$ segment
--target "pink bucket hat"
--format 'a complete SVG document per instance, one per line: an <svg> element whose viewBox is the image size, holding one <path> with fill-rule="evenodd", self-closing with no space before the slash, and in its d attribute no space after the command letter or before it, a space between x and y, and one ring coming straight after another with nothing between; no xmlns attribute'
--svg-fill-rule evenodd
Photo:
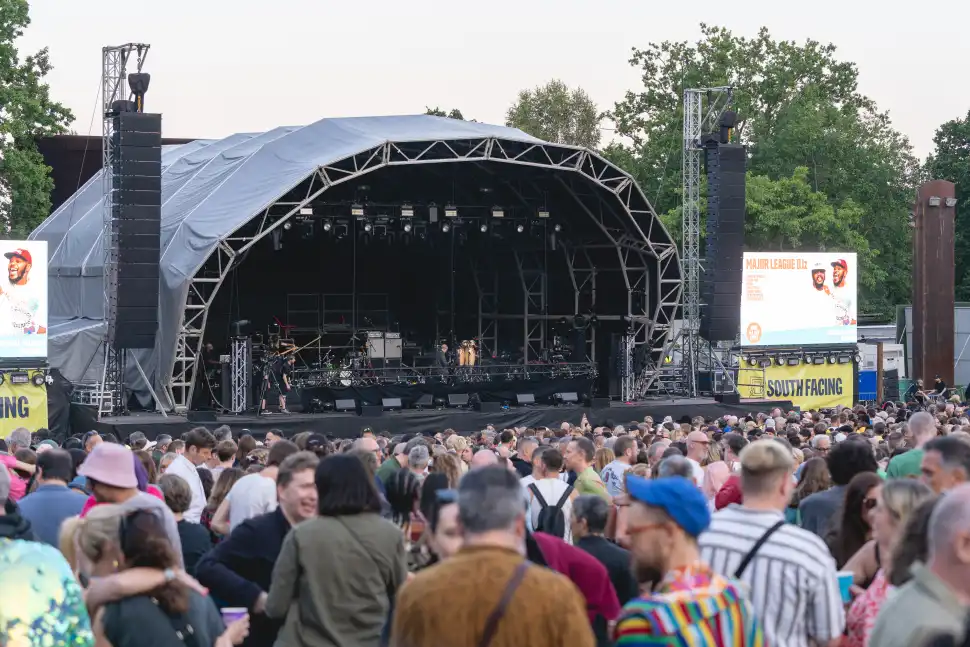
<svg viewBox="0 0 970 647"><path fill-rule="evenodd" d="M137 487L137 481L135 473L132 452L124 446L105 442L98 445L93 449L78 469L78 474L103 484L118 488L128 489Z"/></svg>

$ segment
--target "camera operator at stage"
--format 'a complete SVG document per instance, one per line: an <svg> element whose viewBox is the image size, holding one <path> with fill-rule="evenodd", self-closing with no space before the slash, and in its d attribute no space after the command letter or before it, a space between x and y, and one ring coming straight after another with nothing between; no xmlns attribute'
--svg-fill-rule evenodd
<svg viewBox="0 0 970 647"><path fill-rule="evenodd" d="M279 413L289 413L286 407L286 395L292 388L290 377L295 364L295 357L291 355L287 357L277 357L264 370L263 397L261 401L261 413L268 413L266 401L266 393L271 390L278 392Z"/></svg>

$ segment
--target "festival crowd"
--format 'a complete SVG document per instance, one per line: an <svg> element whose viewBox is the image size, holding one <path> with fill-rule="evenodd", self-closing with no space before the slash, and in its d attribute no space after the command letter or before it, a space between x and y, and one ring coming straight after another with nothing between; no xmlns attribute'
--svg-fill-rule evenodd
<svg viewBox="0 0 970 647"><path fill-rule="evenodd" d="M970 413L958 403L914 403L842 409L671 420L563 422L560 428L493 429L463 435L450 429L394 438L366 427L355 440L338 440L310 431L287 438L275 430L258 439L245 430L195 428L177 439L134 432L124 440L94 431L59 442L18 428L0 448L0 647L232 647L528 647L669 645L759 647L914 647L968 644L970 601Z"/></svg>

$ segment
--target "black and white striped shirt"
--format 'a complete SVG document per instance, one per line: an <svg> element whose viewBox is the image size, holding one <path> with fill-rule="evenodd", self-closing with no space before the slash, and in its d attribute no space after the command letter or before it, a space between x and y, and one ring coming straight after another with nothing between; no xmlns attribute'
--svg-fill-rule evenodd
<svg viewBox="0 0 970 647"><path fill-rule="evenodd" d="M842 635L845 624L845 614L837 578L836 564L824 542L815 534L787 523L774 532L749 563L741 578L745 584L753 607L765 630L767 643L775 647L808 647L810 638L822 645ZM751 510L737 505L732 505L714 514L709 529L698 538L702 560L723 577L732 577L745 556L764 533L784 517L781 512Z"/></svg>

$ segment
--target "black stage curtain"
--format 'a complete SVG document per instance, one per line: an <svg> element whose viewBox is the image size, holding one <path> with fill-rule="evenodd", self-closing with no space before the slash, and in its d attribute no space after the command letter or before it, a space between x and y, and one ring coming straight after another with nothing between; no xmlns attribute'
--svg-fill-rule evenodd
<svg viewBox="0 0 970 647"><path fill-rule="evenodd" d="M412 405L424 394L445 398L450 394L464 393L477 394L482 402L508 402L516 404L516 394L533 394L537 402L551 399L555 393L575 393L582 399L590 393L593 381L588 378L545 378L537 381L525 380L475 382L463 383L454 386L441 382L429 382L414 385L402 384L391 384L356 387L310 387L297 390L303 409L308 410L312 399L330 402L340 399L355 399L358 403L380 405L383 398L400 398L405 407Z"/></svg>

